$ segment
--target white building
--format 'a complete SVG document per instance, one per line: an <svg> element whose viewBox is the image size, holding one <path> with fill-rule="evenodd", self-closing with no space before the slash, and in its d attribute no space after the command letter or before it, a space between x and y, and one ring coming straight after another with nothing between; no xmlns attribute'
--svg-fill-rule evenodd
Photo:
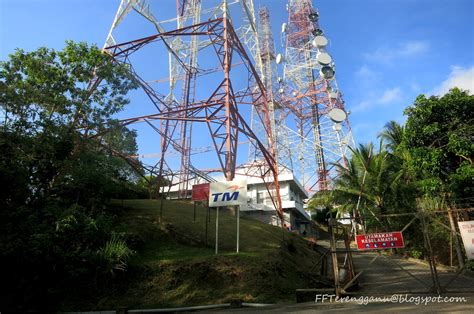
<svg viewBox="0 0 474 314"><path fill-rule="evenodd" d="M287 172L279 174L280 194L284 211L284 218L286 226L294 230L301 232L305 231L309 234L309 224L311 217L309 213L304 210L304 203L307 199L308 195L302 186L292 173ZM273 203L265 184L262 179L253 177L247 177L247 190L248 202L246 206L241 206L241 212L245 215L259 220L266 223L274 225L280 225L280 220L273 205ZM273 189L272 194L276 193Z"/></svg>
<svg viewBox="0 0 474 314"><path fill-rule="evenodd" d="M285 225L292 230L302 233L306 230L306 234L311 234L310 227L311 216L305 209L305 203L309 196L299 181L294 177L293 173L286 171L282 171L279 175L280 192L284 214ZM256 219L268 224L276 225L280 225L280 221L264 181L260 178L236 174L235 180L247 180L247 193L248 201L247 205L241 205L240 210L242 215ZM191 198L192 185L196 184L205 183L204 179L199 178L189 181L187 198ZM178 199L178 184L172 186L167 197L169 199ZM270 193L274 194L274 190Z"/></svg>

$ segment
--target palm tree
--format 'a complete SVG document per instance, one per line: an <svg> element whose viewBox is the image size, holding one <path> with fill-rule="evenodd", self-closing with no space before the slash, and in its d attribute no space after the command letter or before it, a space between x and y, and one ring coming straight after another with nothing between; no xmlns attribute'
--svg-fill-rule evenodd
<svg viewBox="0 0 474 314"><path fill-rule="evenodd" d="M392 120L385 124L383 130L379 133L378 138L379 138L386 143L386 147L391 156L391 162L395 167L399 169L398 176L403 179L404 183L409 184L413 184L415 180L414 175L410 170L408 166L412 163L411 156L403 142L405 134L405 126L398 123Z"/></svg>
<svg viewBox="0 0 474 314"><path fill-rule="evenodd" d="M385 124L384 128L378 136L380 138L386 142L387 149L391 152L395 152L402 142L404 134L405 128L404 126L392 120Z"/></svg>
<svg viewBox="0 0 474 314"><path fill-rule="evenodd" d="M390 221L384 217L379 217L388 213L390 208L389 204L400 178L397 169L394 168L390 155L381 141L378 151L375 151L373 144L361 145L357 148L352 150L352 156L346 167L340 165L336 165L340 173L339 177L336 181L333 197L335 203L339 204L338 210L347 212L350 208L354 209L359 203L361 215L366 218L370 217L367 222L372 222L385 228L390 230Z"/></svg>

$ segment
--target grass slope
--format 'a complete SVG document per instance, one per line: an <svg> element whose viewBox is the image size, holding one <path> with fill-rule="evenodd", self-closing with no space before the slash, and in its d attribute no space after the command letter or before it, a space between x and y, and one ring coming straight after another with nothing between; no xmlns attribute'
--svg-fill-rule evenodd
<svg viewBox="0 0 474 314"><path fill-rule="evenodd" d="M240 298L247 302L277 303L294 301L295 289L313 287L318 277L320 255L309 247L308 242L300 237L273 226L263 224L255 220L241 218L240 229L240 254L235 254L236 232L236 219L232 212L220 209L219 218L219 255L214 255L215 231L215 210L211 210L211 221L208 226L208 236L206 241L205 225L207 208L197 207L196 221L193 221L193 206L189 202L177 201L165 201L161 221L159 201L151 200L127 200L122 203L126 208L117 231L125 233L130 244L136 251L126 274L122 275L100 295L81 305L89 309L112 309L122 306L130 308L148 308L171 307L220 303L225 303L234 298Z"/></svg>

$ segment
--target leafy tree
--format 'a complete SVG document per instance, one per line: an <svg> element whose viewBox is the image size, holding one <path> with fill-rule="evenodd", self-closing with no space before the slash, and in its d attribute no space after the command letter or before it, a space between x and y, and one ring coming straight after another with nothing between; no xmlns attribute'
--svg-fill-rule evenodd
<svg viewBox="0 0 474 314"><path fill-rule="evenodd" d="M410 154L409 167L416 178L423 193L431 195L446 194L454 199L470 197L474 194L474 167L473 163L474 149L474 114L472 108L474 108L474 96L455 88L442 97L432 96L428 98L423 95L418 96L413 105L404 110L407 117L404 145Z"/></svg>
<svg viewBox="0 0 474 314"><path fill-rule="evenodd" d="M408 170L417 181L417 185L424 199L431 199L439 197L443 200L448 200L449 206L458 205L463 207L470 204L469 200L474 192L474 167L473 163L474 149L474 115L472 109L474 105L474 96L455 87L442 97L432 96L428 98L423 95L418 96L413 105L406 109L404 113L408 116L403 144L408 156L405 163ZM454 236L457 260L459 267L463 267L463 253L455 232L456 228L453 215L448 210L449 224ZM438 238L448 242L448 236L444 230L435 232ZM437 220L446 220L443 214L432 218L433 224ZM438 226L432 224L431 227L434 231Z"/></svg>
<svg viewBox="0 0 474 314"><path fill-rule="evenodd" d="M117 64L95 47L82 43L67 42L64 50L60 51L44 48L31 52L19 50L9 56L9 60L0 62L0 105L4 118L0 134L0 196L0 258L3 264L1 277L3 282L0 303L6 306L23 305L15 310L24 310L54 304L49 298L61 292L60 287L67 286L85 276L94 273L94 255L110 239L114 213L112 208L107 205L107 200L126 189L130 181L136 179L134 172L122 159L116 157L111 151L119 151L125 154L136 154L135 132L120 127L111 118L127 104L126 93L137 85L129 77L127 68ZM98 141L89 137L110 128L111 132Z"/></svg>
<svg viewBox="0 0 474 314"><path fill-rule="evenodd" d="M106 128L105 123L114 114L121 110L128 102L124 97L125 93L134 86L127 76L128 70L111 62L109 57L96 48L90 48L85 44L76 44L68 42L64 50L59 52L45 48L29 53L19 50L10 56L10 61L0 63L0 103L5 114L3 144L9 146L11 155L6 162L32 163L28 172L29 180L35 187L27 190L31 201L50 193L63 180L66 173L74 166L83 146L91 144L83 138L94 131L99 132ZM89 82L104 82L93 89L88 88ZM12 180L7 176L2 176L7 182ZM26 146L20 144L30 141ZM17 167L5 167L13 170Z"/></svg>
<svg viewBox="0 0 474 314"><path fill-rule="evenodd" d="M169 180L164 177L162 177L149 175L147 176L143 176L139 179L137 183L137 187L142 190L147 191L148 196L150 199L157 198L159 197L161 189L164 186L168 186L172 183Z"/></svg>

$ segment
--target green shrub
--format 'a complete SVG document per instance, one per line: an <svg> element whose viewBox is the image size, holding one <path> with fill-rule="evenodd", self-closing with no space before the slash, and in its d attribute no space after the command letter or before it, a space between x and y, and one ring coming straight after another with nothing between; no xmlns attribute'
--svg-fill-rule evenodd
<svg viewBox="0 0 474 314"><path fill-rule="evenodd" d="M116 271L125 271L127 266L128 260L135 253L127 245L125 241L121 237L116 234L113 234L111 239L101 248L97 251L97 255L99 266L103 273L108 274L115 275Z"/></svg>
<svg viewBox="0 0 474 314"><path fill-rule="evenodd" d="M421 259L423 256L423 252L419 250L415 249L411 249L409 252L410 256L414 257L412 258Z"/></svg>
<svg viewBox="0 0 474 314"><path fill-rule="evenodd" d="M474 271L474 260L469 260L471 261L467 261L466 265L466 269L468 269L472 271Z"/></svg>

